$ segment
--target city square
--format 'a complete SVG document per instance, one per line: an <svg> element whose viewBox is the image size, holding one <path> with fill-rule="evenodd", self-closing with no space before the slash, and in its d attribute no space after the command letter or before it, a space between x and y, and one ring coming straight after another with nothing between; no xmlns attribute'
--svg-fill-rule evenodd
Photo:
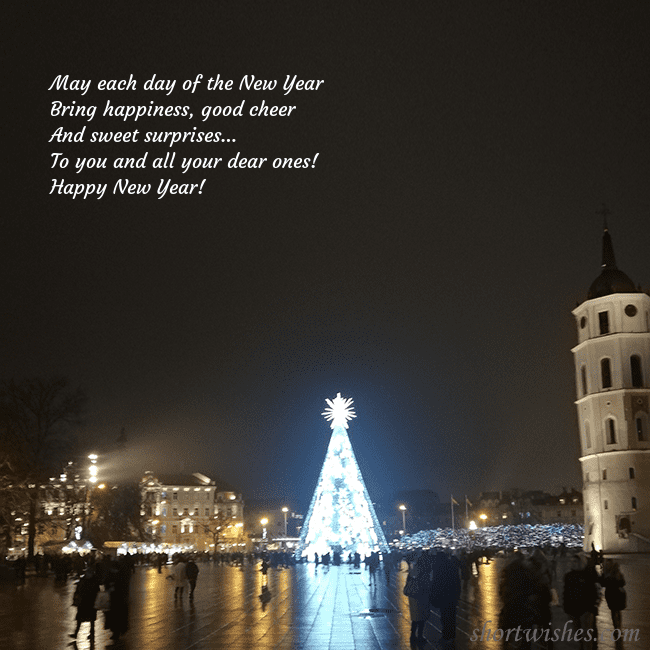
<svg viewBox="0 0 650 650"><path fill-rule="evenodd" d="M406 576L404 563L401 571L391 573L388 580L382 570L371 583L368 570L356 570L345 565L327 567L304 564L284 569L271 569L265 579L258 566L214 566L210 563L199 563L200 570L194 600L174 601L174 582L167 579L171 567L164 567L160 575L154 567L137 567L132 580L129 630L120 642L110 641L110 632L102 628L102 613L98 617L95 644L86 639L87 627L83 625L76 646L80 650L114 647L126 650L246 650L250 648L292 650L357 650L412 649L409 641L410 623L407 600L402 591ZM71 604L75 584L55 585L53 577L28 577L26 586L0 591L0 635L7 650L28 650L73 647L69 634L74 628L74 609ZM488 630L497 631L500 606L497 583L504 560L500 558L480 567L479 575L471 577L464 587L459 604L455 648L459 650L483 650L501 648L501 642L487 639ZM638 639L624 644L615 642L606 631L612 628L608 609L603 598L598 618L599 648L610 650L646 649L650 635L650 623L647 618L650 599L646 586L650 577L650 560L647 556L620 559L627 582L628 606L623 615L623 628L638 631ZM435 647L440 638L440 618L434 609L424 631L429 644L416 647ZM561 630L572 629L560 607L553 607L553 626ZM579 643L565 641L554 644L557 650L578 650ZM562 593L562 577L569 561L561 561L558 567L557 589ZM265 604L259 598L265 582L272 596Z"/></svg>

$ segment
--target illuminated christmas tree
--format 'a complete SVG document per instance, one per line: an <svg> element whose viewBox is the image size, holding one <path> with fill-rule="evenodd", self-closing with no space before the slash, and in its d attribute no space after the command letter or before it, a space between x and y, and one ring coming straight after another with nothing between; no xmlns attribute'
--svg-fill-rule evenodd
<svg viewBox="0 0 650 650"><path fill-rule="evenodd" d="M346 560L349 553L358 552L362 557L374 551L387 552L388 546L367 491L347 433L348 421L356 416L352 408L353 399L343 398L339 392L334 400L326 400L328 407L323 414L326 420L331 420L332 435L317 485L301 533L300 541L296 552L297 556L307 556L310 560L315 553L340 552Z"/></svg>

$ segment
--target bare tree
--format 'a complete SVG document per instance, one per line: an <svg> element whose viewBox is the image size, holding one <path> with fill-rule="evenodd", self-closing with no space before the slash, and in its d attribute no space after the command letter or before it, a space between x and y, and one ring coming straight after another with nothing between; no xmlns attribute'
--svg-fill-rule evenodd
<svg viewBox="0 0 650 650"><path fill-rule="evenodd" d="M72 444L71 429L80 422L80 417L86 401L84 391L71 389L66 378L56 378L45 380L36 378L19 381L12 380L0 383L0 463L12 468L7 487L15 497L21 496L26 500L28 528L28 558L32 558L43 487L52 475L61 465L64 458L70 454Z"/></svg>
<svg viewBox="0 0 650 650"><path fill-rule="evenodd" d="M226 536L227 525L231 518L227 516L220 510L212 517L207 524L203 524L204 531L208 535L212 535L214 547L214 551L217 552L218 545Z"/></svg>

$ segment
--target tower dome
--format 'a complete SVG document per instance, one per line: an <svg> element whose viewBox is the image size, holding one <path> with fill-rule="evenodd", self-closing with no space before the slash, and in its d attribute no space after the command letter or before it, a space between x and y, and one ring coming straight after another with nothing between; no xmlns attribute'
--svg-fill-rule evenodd
<svg viewBox="0 0 650 650"><path fill-rule="evenodd" d="M606 224L605 223L603 237L603 245L602 272L594 281L591 285L588 293L587 300L617 293L636 293L637 291L633 281L622 271L617 268L613 248L612 240Z"/></svg>

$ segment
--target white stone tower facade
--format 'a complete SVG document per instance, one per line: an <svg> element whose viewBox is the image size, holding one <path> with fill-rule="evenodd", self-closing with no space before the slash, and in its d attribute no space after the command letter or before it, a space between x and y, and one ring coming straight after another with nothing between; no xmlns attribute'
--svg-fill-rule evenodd
<svg viewBox="0 0 650 650"><path fill-rule="evenodd" d="M610 234L604 226L602 272L591 286L586 300L573 311L577 324L578 344L573 350L576 371L577 407L585 515L585 550L590 550L593 542L596 549L611 553L650 551L650 296L636 288L628 276L617 268Z"/></svg>

